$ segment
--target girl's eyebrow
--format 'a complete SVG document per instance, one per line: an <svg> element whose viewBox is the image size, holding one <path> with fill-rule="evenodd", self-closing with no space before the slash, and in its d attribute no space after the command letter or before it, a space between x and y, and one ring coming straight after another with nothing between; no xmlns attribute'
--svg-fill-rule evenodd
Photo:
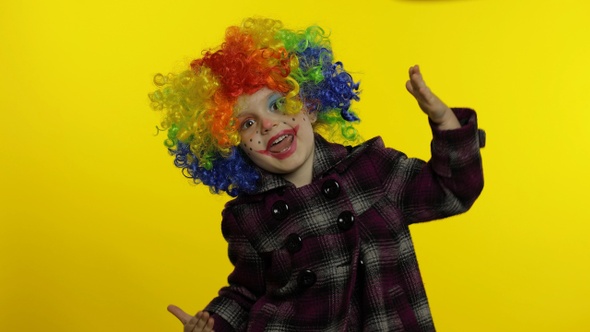
<svg viewBox="0 0 590 332"><path fill-rule="evenodd" d="M270 101L274 101L274 100L282 98L284 96L280 93L278 92L274 92L272 93L268 96L268 100Z"/></svg>
<svg viewBox="0 0 590 332"><path fill-rule="evenodd" d="M278 98L283 98L285 95L286 94L276 91L274 92L273 92L272 96L276 96Z"/></svg>
<svg viewBox="0 0 590 332"><path fill-rule="evenodd" d="M237 102L234 106L234 115L237 117L241 116L247 113L248 111L247 112L248 107L244 107L244 105L239 105Z"/></svg>

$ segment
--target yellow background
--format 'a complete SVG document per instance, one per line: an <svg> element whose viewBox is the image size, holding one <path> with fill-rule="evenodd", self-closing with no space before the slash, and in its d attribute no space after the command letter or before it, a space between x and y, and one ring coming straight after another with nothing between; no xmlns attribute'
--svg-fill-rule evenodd
<svg viewBox="0 0 590 332"><path fill-rule="evenodd" d="M590 104L588 94L590 71L590 6L586 0L328 1L251 1L66 1L23 1L3 1L0 5L0 139L0 331L181 331L181 325L165 309L172 302L193 313L202 308L223 284L230 269L219 227L221 208L228 197L210 195L206 188L195 186L181 176L162 145L163 135L155 137L158 115L149 109L147 96L154 73L179 70L204 48L218 44L226 26L240 22L245 16L258 15L281 18L287 26L297 28L316 23L330 29L337 58L362 81L362 100L356 107L363 120L361 128L364 137L382 135L387 144L413 156L428 158L430 133L424 116L404 89L407 67L419 62L429 85L450 105L474 107L488 135L488 145L483 151L486 182L485 191L469 213L443 221L411 226L436 325L439 331L590 331L589 200Z"/></svg>

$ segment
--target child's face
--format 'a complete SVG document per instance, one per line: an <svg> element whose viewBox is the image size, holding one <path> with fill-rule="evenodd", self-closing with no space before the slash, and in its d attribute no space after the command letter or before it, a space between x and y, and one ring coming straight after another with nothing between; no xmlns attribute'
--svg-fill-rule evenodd
<svg viewBox="0 0 590 332"><path fill-rule="evenodd" d="M284 114L280 109L280 104L283 94L267 88L263 88L252 94L240 96L236 105L237 115L239 123L239 133L241 137L240 147L256 165L269 172L282 175L288 180L296 184L305 178L311 180L314 148L314 138L312 123L315 119L311 119L305 111L294 114Z"/></svg>

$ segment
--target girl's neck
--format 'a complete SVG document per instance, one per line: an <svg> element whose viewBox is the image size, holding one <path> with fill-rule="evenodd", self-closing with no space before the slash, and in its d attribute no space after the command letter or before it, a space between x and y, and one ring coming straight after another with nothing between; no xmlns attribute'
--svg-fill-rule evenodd
<svg viewBox="0 0 590 332"><path fill-rule="evenodd" d="M284 179L294 184L297 188L302 187L311 183L313 178L313 166L315 158L315 148L312 153L312 157L307 159L305 163L302 164L299 168L294 171L290 173L281 175Z"/></svg>

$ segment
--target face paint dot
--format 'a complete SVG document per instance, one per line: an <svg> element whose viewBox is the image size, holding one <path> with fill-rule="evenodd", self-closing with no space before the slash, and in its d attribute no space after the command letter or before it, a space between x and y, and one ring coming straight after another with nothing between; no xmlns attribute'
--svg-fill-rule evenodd
<svg viewBox="0 0 590 332"><path fill-rule="evenodd" d="M260 140L259 142L258 140L258 144L261 144Z"/></svg>
<svg viewBox="0 0 590 332"><path fill-rule="evenodd" d="M250 139L250 142L252 142L252 139Z"/></svg>
<svg viewBox="0 0 590 332"><path fill-rule="evenodd" d="M250 151L252 151L252 148L249 148Z"/></svg>
<svg viewBox="0 0 590 332"><path fill-rule="evenodd" d="M295 121L295 118L292 118L292 121Z"/></svg>

